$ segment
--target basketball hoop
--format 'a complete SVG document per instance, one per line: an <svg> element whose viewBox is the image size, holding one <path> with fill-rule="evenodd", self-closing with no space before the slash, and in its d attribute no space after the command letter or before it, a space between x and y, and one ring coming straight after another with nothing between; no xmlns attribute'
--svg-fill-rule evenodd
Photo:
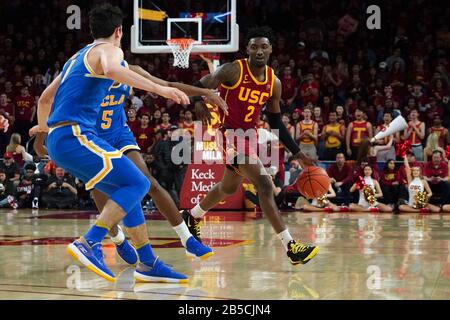
<svg viewBox="0 0 450 320"><path fill-rule="evenodd" d="M168 39L166 42L171 49L174 56L174 66L181 68L189 68L189 56L194 44L195 40L190 38L175 38L173 39Z"/></svg>

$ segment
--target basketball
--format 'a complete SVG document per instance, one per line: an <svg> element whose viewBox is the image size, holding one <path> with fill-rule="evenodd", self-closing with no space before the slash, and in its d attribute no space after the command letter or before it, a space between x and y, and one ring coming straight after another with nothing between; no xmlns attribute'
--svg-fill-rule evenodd
<svg viewBox="0 0 450 320"><path fill-rule="evenodd" d="M330 184L330 179L326 171L319 167L310 166L305 168L296 182L298 191L304 196L308 199L313 199L319 197L323 195L328 191Z"/></svg>

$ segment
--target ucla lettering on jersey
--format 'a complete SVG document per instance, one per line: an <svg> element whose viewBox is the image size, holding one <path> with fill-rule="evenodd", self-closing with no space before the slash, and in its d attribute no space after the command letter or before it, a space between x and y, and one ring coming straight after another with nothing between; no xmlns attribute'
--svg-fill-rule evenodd
<svg viewBox="0 0 450 320"><path fill-rule="evenodd" d="M124 108L125 101L129 97L132 87L123 84L111 85L110 90L104 98L100 105L100 113L97 119L96 128L98 135L106 140L112 135L122 130L126 125L127 117Z"/></svg>
<svg viewBox="0 0 450 320"><path fill-rule="evenodd" d="M90 51L94 47L104 42L94 42L79 51L70 59L65 64L61 74L61 81L55 96L51 114L48 121L48 126L52 126L60 122L68 121L76 123L86 130L91 130L95 132L96 123L100 109L100 105L106 96L114 81L105 77L106 76L96 74L89 64L87 58Z"/></svg>

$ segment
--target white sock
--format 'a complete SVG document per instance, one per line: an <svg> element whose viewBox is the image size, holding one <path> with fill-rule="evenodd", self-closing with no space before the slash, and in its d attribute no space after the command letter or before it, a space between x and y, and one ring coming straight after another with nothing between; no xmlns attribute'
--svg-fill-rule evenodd
<svg viewBox="0 0 450 320"><path fill-rule="evenodd" d="M186 247L186 243L187 241L192 235L189 231L187 226L185 222L183 220L183 222L173 228L178 235L181 241L183 246Z"/></svg>
<svg viewBox="0 0 450 320"><path fill-rule="evenodd" d="M285 230L281 232L278 234L277 235L282 242L286 249L287 251L288 249L288 243L293 240L293 239L288 230L289 229L285 229Z"/></svg>
<svg viewBox="0 0 450 320"><path fill-rule="evenodd" d="M115 237L111 237L111 240L116 244L121 244L125 239L125 235L122 230L120 226L116 226L118 227L118 232L116 236Z"/></svg>
<svg viewBox="0 0 450 320"><path fill-rule="evenodd" d="M208 212L204 210L200 207L200 204L197 204L194 208L190 210L191 215L195 218L201 218Z"/></svg>

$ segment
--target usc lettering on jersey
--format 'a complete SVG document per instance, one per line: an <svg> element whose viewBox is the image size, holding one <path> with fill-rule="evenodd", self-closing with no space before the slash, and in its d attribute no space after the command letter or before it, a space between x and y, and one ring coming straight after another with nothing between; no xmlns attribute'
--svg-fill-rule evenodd
<svg viewBox="0 0 450 320"><path fill-rule="evenodd" d="M261 110L265 104L273 94L273 90L275 77L274 70L266 65L265 70L265 80L261 82L257 80L251 72L249 66L247 59L237 60L240 67L240 76L238 82L232 86L220 85L219 90L220 96L224 99L228 106L228 116L224 115L223 111L219 109L222 125L228 129L254 129L259 121Z"/></svg>

